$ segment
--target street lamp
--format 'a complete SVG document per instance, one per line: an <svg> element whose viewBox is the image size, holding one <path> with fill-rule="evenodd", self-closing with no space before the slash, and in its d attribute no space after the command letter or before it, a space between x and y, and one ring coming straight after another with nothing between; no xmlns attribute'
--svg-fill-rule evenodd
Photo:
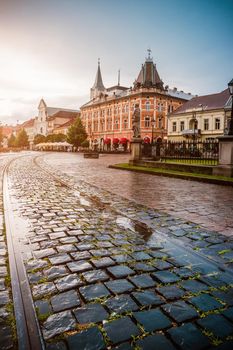
<svg viewBox="0 0 233 350"><path fill-rule="evenodd" d="M152 143L153 145L154 137L154 128L156 121L154 118L151 120L152 128Z"/></svg>
<svg viewBox="0 0 233 350"><path fill-rule="evenodd" d="M193 123L194 131L193 136L194 142L195 140L195 135L196 137L195 132L196 123L197 121L196 116L196 112L193 112L192 118L193 120L194 125Z"/></svg>
<svg viewBox="0 0 233 350"><path fill-rule="evenodd" d="M233 135L233 78L228 84L228 86L230 94L232 100L231 103L232 101L231 108L231 115L230 119L229 126L227 134L228 135L230 136Z"/></svg>

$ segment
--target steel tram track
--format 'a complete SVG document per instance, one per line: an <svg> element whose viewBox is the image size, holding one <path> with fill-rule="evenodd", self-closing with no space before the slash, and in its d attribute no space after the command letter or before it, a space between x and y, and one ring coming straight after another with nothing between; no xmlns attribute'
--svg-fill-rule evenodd
<svg viewBox="0 0 233 350"><path fill-rule="evenodd" d="M29 284L21 253L20 254L19 243L17 239L16 231L14 221L14 216L10 196L8 184L8 173L10 165L20 157L11 159L4 167L3 174L3 195L4 215L6 230L7 244L11 281L13 300L17 334L18 342L18 350L45 350L45 346L38 322Z"/></svg>

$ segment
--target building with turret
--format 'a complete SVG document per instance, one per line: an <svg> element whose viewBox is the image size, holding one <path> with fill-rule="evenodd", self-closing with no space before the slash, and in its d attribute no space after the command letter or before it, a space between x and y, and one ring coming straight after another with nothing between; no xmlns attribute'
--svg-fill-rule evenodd
<svg viewBox="0 0 233 350"><path fill-rule="evenodd" d="M97 147L100 149L115 149L121 147L127 148L132 137L132 117L135 104L139 104L141 112L141 136L144 142L151 142L152 138L157 141L160 141L167 138L167 115L178 108L185 102L193 97L189 92L189 94L179 91L175 88L171 89L162 82L150 52L152 51L148 50L148 55L144 63L141 68L137 78L134 82L132 87L128 88L120 85L120 80L118 77L118 84L112 87L106 88L103 83L99 60L95 82L90 91L90 101L85 104L81 107L81 117L87 131L92 147Z"/></svg>

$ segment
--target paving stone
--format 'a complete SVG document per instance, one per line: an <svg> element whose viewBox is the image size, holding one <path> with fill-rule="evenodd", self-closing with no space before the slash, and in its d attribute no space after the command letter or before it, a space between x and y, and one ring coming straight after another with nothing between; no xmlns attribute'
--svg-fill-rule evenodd
<svg viewBox="0 0 233 350"><path fill-rule="evenodd" d="M97 327L92 327L79 333L74 335L69 336L67 339L69 350L99 350L106 349L105 343L102 335L100 331Z"/></svg>
<svg viewBox="0 0 233 350"><path fill-rule="evenodd" d="M39 282L43 277L42 273L41 272L37 272L35 273L28 273L28 277L30 284L35 284Z"/></svg>
<svg viewBox="0 0 233 350"><path fill-rule="evenodd" d="M50 343L46 344L46 350L67 350L66 344L64 342L60 341L55 343Z"/></svg>
<svg viewBox="0 0 233 350"><path fill-rule="evenodd" d="M169 319L158 309L151 309L153 310L134 312L134 314L133 314L136 320L144 327L145 331L150 332L164 329L169 327L172 325Z"/></svg>
<svg viewBox="0 0 233 350"><path fill-rule="evenodd" d="M175 268L174 271L177 275L183 278L187 278L192 277L197 273L190 268L185 267L181 267L179 268Z"/></svg>
<svg viewBox="0 0 233 350"><path fill-rule="evenodd" d="M174 342L183 350L201 350L206 348L210 345L209 342L208 338L202 334L200 330L194 325L191 323L187 323L179 327L173 328L168 330L168 332Z"/></svg>
<svg viewBox="0 0 233 350"><path fill-rule="evenodd" d="M84 260L80 260L80 261L71 262L67 264L67 265L71 272L82 272L90 270L93 268L91 264L88 262Z"/></svg>
<svg viewBox="0 0 233 350"><path fill-rule="evenodd" d="M158 295L153 291L145 290L147 291L140 292L136 292L132 293L133 297L143 306L156 305L160 305L164 302L160 296Z"/></svg>
<svg viewBox="0 0 233 350"><path fill-rule="evenodd" d="M109 315L108 313L102 305L98 303L92 303L84 306L73 311L78 322L82 324L93 323L99 322L107 319Z"/></svg>
<svg viewBox="0 0 233 350"><path fill-rule="evenodd" d="M56 249L57 249L59 253L68 252L73 252L77 250L77 248L72 244L62 244L64 245L57 246Z"/></svg>
<svg viewBox="0 0 233 350"><path fill-rule="evenodd" d="M86 281L90 283L92 283L100 281L105 281L109 279L109 277L107 273L105 271L101 270L95 270L94 268L94 270L86 272L85 272L82 274Z"/></svg>
<svg viewBox="0 0 233 350"><path fill-rule="evenodd" d="M111 294L103 284L94 284L96 285L91 285L82 287L81 286L79 290L81 294L86 301L90 301L95 299L105 297Z"/></svg>
<svg viewBox="0 0 233 350"><path fill-rule="evenodd" d="M91 258L91 254L87 251L81 251L83 252L77 251L79 252L74 252L70 254L74 260L83 260Z"/></svg>
<svg viewBox="0 0 233 350"><path fill-rule="evenodd" d="M138 308L138 306L132 299L129 295L121 295L108 299L105 303L105 304L111 312L115 312L120 314L124 312L133 311L137 310Z"/></svg>
<svg viewBox="0 0 233 350"><path fill-rule="evenodd" d="M163 350L174 350L176 349L172 344L164 335L160 334L155 334L157 335L149 335L142 339L137 341L136 344L141 350L156 350L154 349Z"/></svg>
<svg viewBox="0 0 233 350"><path fill-rule="evenodd" d="M45 283L34 286L32 289L33 296L36 298L38 297L42 297L48 294L51 294L57 291L55 286L54 283L50 282L46 283Z"/></svg>
<svg viewBox="0 0 233 350"><path fill-rule="evenodd" d="M39 300L35 302L35 306L37 310L38 308L38 313L41 315L45 315L51 313L52 308L51 307L50 302L49 304L48 300Z"/></svg>
<svg viewBox="0 0 233 350"><path fill-rule="evenodd" d="M44 273L47 278L49 279L47 280L52 280L58 277L60 277L65 276L68 272L65 266L52 266L52 267L46 270L44 270Z"/></svg>
<svg viewBox="0 0 233 350"><path fill-rule="evenodd" d="M118 279L120 280L115 280L107 282L105 284L109 290L116 294L121 293L127 292L133 290L135 288L133 284L131 284L128 280L124 279Z"/></svg>
<svg viewBox="0 0 233 350"><path fill-rule="evenodd" d="M11 328L8 326L2 326L1 324L0 331L0 344L1 350L3 350L12 349L14 344L13 343L13 336Z"/></svg>
<svg viewBox="0 0 233 350"><path fill-rule="evenodd" d="M105 323L104 326L103 326L108 336L113 344L114 344L128 340L132 337L140 334L140 332L137 326L133 323L131 319L127 316L110 322Z"/></svg>
<svg viewBox="0 0 233 350"><path fill-rule="evenodd" d="M63 244L74 243L78 242L78 241L77 237L73 236L75 237L69 236L71 237L64 237L60 239L60 242Z"/></svg>
<svg viewBox="0 0 233 350"><path fill-rule="evenodd" d="M0 266L0 277L3 277L7 276L8 272L7 274L7 268L4 266Z"/></svg>
<svg viewBox="0 0 233 350"><path fill-rule="evenodd" d="M213 314L201 319L200 318L197 322L201 327L213 333L215 337L218 337L222 339L226 338L228 336L233 335L233 325L226 319L222 316Z"/></svg>
<svg viewBox="0 0 233 350"><path fill-rule="evenodd" d="M51 300L52 307L55 312L57 312L74 307L80 305L80 300L78 296L76 291L72 290L65 292L52 297Z"/></svg>
<svg viewBox="0 0 233 350"><path fill-rule="evenodd" d="M70 256L68 254L64 253L60 253L55 255L54 256L49 258L51 264L54 265L63 264L68 262L72 260Z"/></svg>
<svg viewBox="0 0 233 350"><path fill-rule="evenodd" d="M171 285L167 286L162 286L155 289L167 299L169 300L173 300L181 298L185 293L184 291L177 286L175 285Z"/></svg>
<svg viewBox="0 0 233 350"><path fill-rule="evenodd" d="M109 267L107 266L115 265L115 262L109 257L103 257L105 258L93 259L91 261L96 268Z"/></svg>
<svg viewBox="0 0 233 350"><path fill-rule="evenodd" d="M155 282L150 276L149 274L140 274L142 275L137 275L129 278L129 280L139 288L147 288L155 286L156 283Z"/></svg>
<svg viewBox="0 0 233 350"><path fill-rule="evenodd" d="M135 271L150 272L152 272L156 270L155 267L152 266L148 264L139 262L140 263L136 263L133 267Z"/></svg>
<svg viewBox="0 0 233 350"><path fill-rule="evenodd" d="M141 261L150 260L152 257L148 254L144 252L134 252L136 253L132 253L131 255L133 259L137 261Z"/></svg>
<svg viewBox="0 0 233 350"><path fill-rule="evenodd" d="M201 295L194 297L188 300L192 303L192 304L196 306L199 310L204 311L204 312L214 310L223 307L223 305L208 294L201 294Z"/></svg>
<svg viewBox="0 0 233 350"><path fill-rule="evenodd" d="M229 308L222 312L223 317L224 316L232 322L233 322L233 307Z"/></svg>
<svg viewBox="0 0 233 350"><path fill-rule="evenodd" d="M112 258L118 263L123 263L127 262L132 261L132 259L129 255L125 254L117 254L119 255L114 255Z"/></svg>
<svg viewBox="0 0 233 350"><path fill-rule="evenodd" d="M157 271L159 272L152 273L152 276L156 278L159 282L166 283L173 283L179 281L180 278L175 274L169 271Z"/></svg>
<svg viewBox="0 0 233 350"><path fill-rule="evenodd" d="M208 286L198 281L194 280L184 280L180 285L187 291L193 293L195 293L203 291L208 290Z"/></svg>
<svg viewBox="0 0 233 350"><path fill-rule="evenodd" d="M225 291L213 291L211 294L215 297L221 299L225 304L229 306L233 306L233 289L230 289L224 292Z"/></svg>
<svg viewBox="0 0 233 350"><path fill-rule="evenodd" d="M116 266L115 266L107 268L107 271L116 278L126 277L127 276L131 275L135 273L134 270L133 270L127 266L122 265L118 265Z"/></svg>
<svg viewBox="0 0 233 350"><path fill-rule="evenodd" d="M193 318L198 317L198 314L196 310L184 301L178 301L173 303L162 305L162 308L165 312L166 313L177 322L181 322L193 319Z"/></svg>
<svg viewBox="0 0 233 350"><path fill-rule="evenodd" d="M34 251L34 256L38 259L39 259L51 256L52 255L56 254L56 250L52 248L47 248L49 249L44 249L36 251Z"/></svg>
<svg viewBox="0 0 233 350"><path fill-rule="evenodd" d="M117 346L111 349L116 350L133 350L133 348L130 344L129 342L125 342L127 343L123 343L118 346Z"/></svg>
<svg viewBox="0 0 233 350"><path fill-rule="evenodd" d="M9 303L10 301L9 292L7 291L1 291L0 294L0 306L3 306Z"/></svg>
<svg viewBox="0 0 233 350"><path fill-rule="evenodd" d="M154 265L156 269L160 270L164 270L169 269L174 266L170 263L166 261L160 260L158 260L154 262L153 265Z"/></svg>
<svg viewBox="0 0 233 350"><path fill-rule="evenodd" d="M57 279L54 281L58 290L60 291L64 291L70 289L83 285L83 281L79 278L77 274L74 273L61 278Z"/></svg>
<svg viewBox="0 0 233 350"><path fill-rule="evenodd" d="M43 334L46 341L47 340L51 338L64 332L74 330L76 325L75 319L74 318L71 313L71 311L66 311L58 313L57 313L48 317L48 319L44 322L42 330L43 330Z"/></svg>
<svg viewBox="0 0 233 350"><path fill-rule="evenodd" d="M4 291L6 288L5 283L5 279L0 279L0 291Z"/></svg>

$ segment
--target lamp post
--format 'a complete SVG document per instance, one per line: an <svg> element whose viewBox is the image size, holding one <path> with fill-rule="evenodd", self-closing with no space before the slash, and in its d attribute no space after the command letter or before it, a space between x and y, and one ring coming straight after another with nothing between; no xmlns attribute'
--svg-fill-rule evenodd
<svg viewBox="0 0 233 350"><path fill-rule="evenodd" d="M194 124L193 123L194 127L193 140L195 141L196 134L195 133L195 128L197 119L196 118L196 111L195 113L194 111L192 116Z"/></svg>
<svg viewBox="0 0 233 350"><path fill-rule="evenodd" d="M154 118L151 120L152 128L152 143L153 145L154 137L154 128L156 120Z"/></svg>
<svg viewBox="0 0 233 350"><path fill-rule="evenodd" d="M228 84L228 86L230 94L232 100L231 107L231 115L228 129L227 134L227 135L232 136L233 134L233 78Z"/></svg>

